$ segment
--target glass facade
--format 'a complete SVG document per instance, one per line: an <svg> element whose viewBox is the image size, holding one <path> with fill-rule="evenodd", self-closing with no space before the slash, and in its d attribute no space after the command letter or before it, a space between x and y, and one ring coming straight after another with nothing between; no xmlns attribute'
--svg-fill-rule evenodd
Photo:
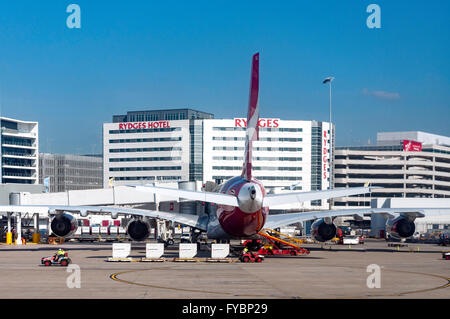
<svg viewBox="0 0 450 319"><path fill-rule="evenodd" d="M311 191L318 190L322 190L322 124L319 122L313 122L311 134ZM311 206L321 206L322 202L321 200L311 201Z"/></svg>
<svg viewBox="0 0 450 319"><path fill-rule="evenodd" d="M302 157L263 157L253 156L253 160L258 161L302 161ZM243 161L244 158L242 157L219 156L218 156L214 156L212 160L232 160Z"/></svg>
<svg viewBox="0 0 450 319"><path fill-rule="evenodd" d="M214 117L213 114L190 109L168 109L164 110L158 110L136 111L129 112L125 115L113 115L113 123L132 122L157 121L165 120L166 121L175 120L198 119L210 119Z"/></svg>
<svg viewBox="0 0 450 319"><path fill-rule="evenodd" d="M102 188L103 184L103 160L101 156L60 155L58 154L47 154L43 153L39 155L39 172L40 170L39 181L41 185L44 179L48 177L50 178L50 192L64 192L70 190L76 190L95 189Z"/></svg>
<svg viewBox="0 0 450 319"><path fill-rule="evenodd" d="M38 161L37 157L38 147L38 122L30 122L1 118L1 158L2 164L0 177L1 183L38 184Z"/></svg>
<svg viewBox="0 0 450 319"><path fill-rule="evenodd" d="M301 138L275 138L277 137L272 138L268 138L261 137L257 140L259 141L276 142L302 142L303 139ZM224 141L245 141L246 138L244 137L213 137L213 140Z"/></svg>
<svg viewBox="0 0 450 319"><path fill-rule="evenodd" d="M134 162L145 161L143 162L150 161L177 161L181 160L181 159L180 155L179 157L148 157L128 158L111 158L110 157L109 162Z"/></svg>
<svg viewBox="0 0 450 319"><path fill-rule="evenodd" d="M156 148L127 148L113 149L109 149L110 154L111 153L130 152L161 152L170 151L168 152L175 151L180 151L183 149L180 147L160 147Z"/></svg>
<svg viewBox="0 0 450 319"><path fill-rule="evenodd" d="M189 177L190 181L203 181L203 121L190 120L190 154Z"/></svg>

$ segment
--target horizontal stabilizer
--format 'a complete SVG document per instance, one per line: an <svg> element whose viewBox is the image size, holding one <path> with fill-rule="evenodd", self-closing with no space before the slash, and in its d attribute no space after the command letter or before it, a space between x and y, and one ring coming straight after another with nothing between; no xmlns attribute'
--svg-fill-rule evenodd
<svg viewBox="0 0 450 319"><path fill-rule="evenodd" d="M280 194L269 194L265 196L263 203L264 207L296 203L300 203L308 201L348 196L369 193L377 187L356 187L352 188L345 188L328 190L305 192L296 192Z"/></svg>
<svg viewBox="0 0 450 319"><path fill-rule="evenodd" d="M407 208L359 208L357 209L350 209L306 212L270 215L269 214L265 227L270 228L276 228L310 220L314 220L322 218L332 218L342 216L353 216L356 214L360 216L378 214L376 215L381 215L388 219L389 218L394 218L400 215L404 216L412 221L416 218L429 217L435 217L450 218L450 208L419 208L415 209Z"/></svg>

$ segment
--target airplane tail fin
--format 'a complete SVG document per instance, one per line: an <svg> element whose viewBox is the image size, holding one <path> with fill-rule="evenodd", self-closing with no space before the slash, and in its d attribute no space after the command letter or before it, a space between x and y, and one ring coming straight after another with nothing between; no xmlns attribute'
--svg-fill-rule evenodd
<svg viewBox="0 0 450 319"><path fill-rule="evenodd" d="M258 140L259 136L259 129L258 125L259 119L258 92L259 94L259 52L253 55L252 64L251 78L249 100L247 119L246 140L244 160L243 170L241 176L246 179L250 181L252 177L252 145L254 140Z"/></svg>

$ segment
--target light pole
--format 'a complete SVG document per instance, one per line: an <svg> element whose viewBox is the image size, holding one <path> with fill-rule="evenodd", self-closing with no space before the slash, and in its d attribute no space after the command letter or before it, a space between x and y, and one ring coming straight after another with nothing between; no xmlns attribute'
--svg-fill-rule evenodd
<svg viewBox="0 0 450 319"><path fill-rule="evenodd" d="M329 123L330 127L329 131L330 143L330 149L329 153L330 163L330 170L329 179L330 177L329 186L330 191L333 187L332 188L333 176L333 146L333 140L332 119L332 92L331 83L334 79L334 77L328 77L323 80L323 84L329 83ZM330 198L330 210L332 201Z"/></svg>

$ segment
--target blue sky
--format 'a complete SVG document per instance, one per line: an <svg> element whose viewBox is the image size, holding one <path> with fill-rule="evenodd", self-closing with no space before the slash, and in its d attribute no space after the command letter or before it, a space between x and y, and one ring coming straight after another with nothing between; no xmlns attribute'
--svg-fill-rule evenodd
<svg viewBox="0 0 450 319"><path fill-rule="evenodd" d="M338 145L354 145L374 143L378 131L419 130L450 136L449 114L450 86L449 40L450 36L449 1L237 1L80 1L23 1L0 2L0 98L3 116L40 122L40 150L44 152L84 154L102 152L102 123L111 122L113 114L122 114L132 110L188 107L214 113L217 118L245 117L248 95L251 55L256 52L261 54L260 102L261 116L285 119L328 120L328 89L321 82L326 76L333 75L333 107ZM69 29L66 25L66 8L71 2L81 6L81 29ZM381 29L368 29L366 8L371 2L381 6Z"/></svg>

